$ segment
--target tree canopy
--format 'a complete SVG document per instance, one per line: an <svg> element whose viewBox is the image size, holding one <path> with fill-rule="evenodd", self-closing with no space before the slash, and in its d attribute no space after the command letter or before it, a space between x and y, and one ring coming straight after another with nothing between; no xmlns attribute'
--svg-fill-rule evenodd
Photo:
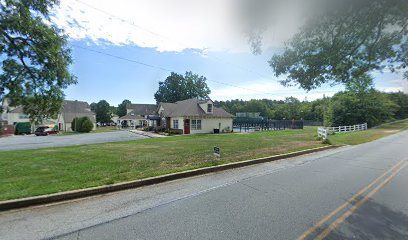
<svg viewBox="0 0 408 240"><path fill-rule="evenodd" d="M404 119L408 117L408 95L402 92L390 93L379 92L369 86L366 88L359 88L336 93L333 97L314 100L315 101L301 101L293 97L289 97L284 100L273 100L265 99L244 101L236 99L235 100L215 102L216 105L222 107L228 112L232 114L239 112L258 112L264 117L277 120L288 119L316 121L322 123L326 126L339 126L359 124L367 122L370 127L380 124L387 120L398 119Z"/></svg>
<svg viewBox="0 0 408 240"><path fill-rule="evenodd" d="M127 107L126 109L127 104L131 104L131 101L126 99L124 100L123 100L121 104L118 105L117 110L116 112L119 117L125 116L127 113Z"/></svg>
<svg viewBox="0 0 408 240"><path fill-rule="evenodd" d="M100 123L110 123L111 121L112 115L110 107L110 104L105 100L100 100L96 105L95 109L96 117L96 121Z"/></svg>
<svg viewBox="0 0 408 240"><path fill-rule="evenodd" d="M153 95L157 103L164 102L169 102L171 103L187 99L194 98L206 98L211 92L209 88L206 83L206 77L195 74L191 72L186 72L184 76L173 72L166 78L164 82L159 82L159 87L158 91Z"/></svg>
<svg viewBox="0 0 408 240"><path fill-rule="evenodd" d="M12 105L23 105L25 112L29 114L31 120L38 122L47 117L55 117L62 105L64 95L62 90L70 85L76 83L76 78L69 71L68 67L72 63L71 52L67 45L66 37L62 32L49 22L49 10L59 4L59 0L2 0L0 6L0 99L9 98Z"/></svg>
<svg viewBox="0 0 408 240"><path fill-rule="evenodd" d="M285 75L287 79L281 82L285 85L298 85L302 88L308 90L318 87L325 83L346 83L359 78L372 71L381 71L385 70L405 72L404 76L408 79L408 74L406 70L408 66L408 1L404 0L346 0L342 1L303 1L311 6L318 6L318 10L306 18L305 24L301 26L300 30L287 42L282 53L276 54L268 61L277 76ZM251 30L250 41L255 52L259 52L260 38L256 35L261 35L268 23L262 22L250 26L260 30ZM260 0L249 4L257 4L269 2ZM269 1L276 4L284 1ZM260 21L266 21L263 17Z"/></svg>

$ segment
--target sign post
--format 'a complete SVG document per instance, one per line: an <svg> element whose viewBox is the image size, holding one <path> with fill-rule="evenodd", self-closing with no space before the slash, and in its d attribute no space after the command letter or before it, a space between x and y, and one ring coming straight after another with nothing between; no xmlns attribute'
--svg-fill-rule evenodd
<svg viewBox="0 0 408 240"><path fill-rule="evenodd" d="M220 157L220 148L218 147L214 147L213 154L214 156L219 157Z"/></svg>

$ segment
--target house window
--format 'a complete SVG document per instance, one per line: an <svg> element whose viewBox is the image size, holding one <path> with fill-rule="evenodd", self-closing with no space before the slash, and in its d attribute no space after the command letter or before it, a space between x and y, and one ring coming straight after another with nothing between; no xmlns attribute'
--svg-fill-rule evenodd
<svg viewBox="0 0 408 240"><path fill-rule="evenodd" d="M207 112L210 113L212 112L213 105L212 104L208 104L207 107Z"/></svg>
<svg viewBox="0 0 408 240"><path fill-rule="evenodd" d="M174 129L178 129L179 127L179 121L177 120L173 120L173 127Z"/></svg>
<svg viewBox="0 0 408 240"><path fill-rule="evenodd" d="M192 129L195 130L201 130L201 120L192 120Z"/></svg>

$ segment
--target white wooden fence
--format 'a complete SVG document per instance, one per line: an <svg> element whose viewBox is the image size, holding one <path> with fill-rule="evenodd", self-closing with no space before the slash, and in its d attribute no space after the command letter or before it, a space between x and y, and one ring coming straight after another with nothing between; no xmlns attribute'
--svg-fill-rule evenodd
<svg viewBox="0 0 408 240"><path fill-rule="evenodd" d="M362 124L349 126L330 127L319 127L317 131L319 137L323 139L327 139L328 134L337 133L345 133L349 132L362 131L367 130L367 123Z"/></svg>

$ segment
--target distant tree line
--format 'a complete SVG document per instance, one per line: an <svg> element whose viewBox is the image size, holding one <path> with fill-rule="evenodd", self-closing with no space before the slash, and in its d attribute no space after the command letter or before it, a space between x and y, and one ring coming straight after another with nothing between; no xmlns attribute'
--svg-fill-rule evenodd
<svg viewBox="0 0 408 240"><path fill-rule="evenodd" d="M374 126L382 123L388 120L408 118L408 95L402 92L386 93L371 89L364 91L352 91L348 90L336 93L333 97L327 97L312 101L301 101L293 97L289 97L284 100L271 100L267 99L243 101L244 100L216 101L216 105L222 107L227 111L234 115L238 112L259 112L261 116L276 120L291 119L299 120L301 119L321 122L326 126L352 125L367 122L369 126Z"/></svg>

